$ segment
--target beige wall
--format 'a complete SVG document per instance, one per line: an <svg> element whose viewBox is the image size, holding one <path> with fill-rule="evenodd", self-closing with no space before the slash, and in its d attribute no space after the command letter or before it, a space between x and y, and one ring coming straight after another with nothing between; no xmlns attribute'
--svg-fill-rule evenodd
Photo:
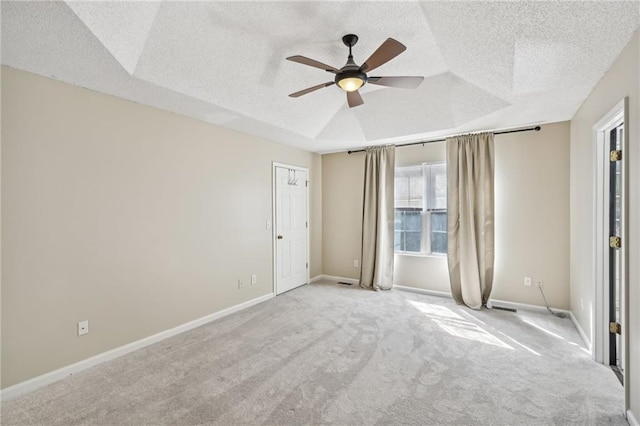
<svg viewBox="0 0 640 426"><path fill-rule="evenodd" d="M562 309L569 309L569 138L569 122L542 125L541 131L499 135L495 139L495 239L496 243L494 289L491 297L495 299L544 306L544 300L535 284L530 287L524 287L524 276L543 280L543 289L550 306Z"/></svg>
<svg viewBox="0 0 640 426"><path fill-rule="evenodd" d="M354 259L360 261L361 251L363 183L364 170L363 153L356 153L349 155L345 152L332 154L326 154L322 156L322 197L323 249L322 253L323 265L323 274L347 278L359 279L360 268L354 267Z"/></svg>
<svg viewBox="0 0 640 426"><path fill-rule="evenodd" d="M624 97L628 97L629 121L625 126L628 132L629 144L626 156L628 169L629 235L627 249L629 258L629 322L628 326L630 359L627 367L631 378L628 388L630 392L631 409L636 418L640 419L640 224L640 130L640 71L639 67L640 53L640 33L636 33L632 39L571 120L571 207L570 211L571 227L570 233L571 249L570 265L571 287L571 310L586 334L592 341L591 318L595 309L593 296L595 291L594 262L594 235L596 226L594 212L595 153L593 135L593 126Z"/></svg>
<svg viewBox="0 0 640 426"><path fill-rule="evenodd" d="M541 305L545 303L536 286L524 287L523 280L525 276L543 280L545 294L552 307L568 309L569 305L569 233L569 122L544 125L542 131L497 135L495 141L496 169L495 173L496 209L496 268L492 298L514 302ZM360 252L363 173L364 153L323 155L323 270L325 274L358 279L358 271L352 267L352 259L356 259ZM394 284L442 292L450 292L446 257L435 256L396 255ZM445 143L426 144L396 149L396 165L401 166L446 160Z"/></svg>
<svg viewBox="0 0 640 426"><path fill-rule="evenodd" d="M2 338L1 340L2 332L2 288L1 290L2 264L1 260L2 258L2 244L0 243L0 387L1 389L2 377L1 358ZM2 190L1 180L2 170L2 159L1 154L2 150L1 145L1 133L0 136L0 242L2 241L2 211L1 204L2 196L1 198ZM2 129L2 102L0 102L0 129ZM0 101L2 98L2 84L0 84ZM3 69L0 65L0 83Z"/></svg>
<svg viewBox="0 0 640 426"><path fill-rule="evenodd" d="M271 181L272 161L309 167L311 183L311 276L322 273L321 162L320 156L166 112L13 69L2 68L2 388L254 298L272 293L272 234L264 224L272 215ZM89 319L90 334L76 337L76 322ZM249 285L251 273L257 275L257 285ZM248 284L238 290L238 278Z"/></svg>

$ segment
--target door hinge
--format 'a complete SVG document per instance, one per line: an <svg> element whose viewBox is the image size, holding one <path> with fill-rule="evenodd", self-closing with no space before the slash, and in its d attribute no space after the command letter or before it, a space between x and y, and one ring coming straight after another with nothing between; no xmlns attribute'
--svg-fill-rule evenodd
<svg viewBox="0 0 640 426"><path fill-rule="evenodd" d="M621 248L622 244L621 237L615 236L610 236L609 240L609 244L611 248Z"/></svg>
<svg viewBox="0 0 640 426"><path fill-rule="evenodd" d="M305 222L305 227L308 228L308 222Z"/></svg>
<svg viewBox="0 0 640 426"><path fill-rule="evenodd" d="M621 334L621 324L620 324L616 322L611 322L610 321L609 326L610 333L615 334Z"/></svg>
<svg viewBox="0 0 640 426"><path fill-rule="evenodd" d="M622 151L620 150L611 150L610 153L610 161L613 162L622 160Z"/></svg>
<svg viewBox="0 0 640 426"><path fill-rule="evenodd" d="M308 261L306 264L306 268L308 269L309 265L308 266Z"/></svg>
<svg viewBox="0 0 640 426"><path fill-rule="evenodd" d="M305 187L309 187L308 186L309 181L307 179L305 182Z"/></svg>

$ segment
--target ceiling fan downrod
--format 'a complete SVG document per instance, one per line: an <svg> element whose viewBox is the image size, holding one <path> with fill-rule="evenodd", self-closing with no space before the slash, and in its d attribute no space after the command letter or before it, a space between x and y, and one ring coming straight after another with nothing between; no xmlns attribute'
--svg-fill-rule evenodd
<svg viewBox="0 0 640 426"><path fill-rule="evenodd" d="M354 34L348 34L342 37L343 42L349 49L348 59L345 65L340 69L340 73L337 74L334 80L339 87L347 92L353 92L365 85L368 79L366 73L360 71L360 66L354 62L352 52L352 47L358 42L358 36Z"/></svg>

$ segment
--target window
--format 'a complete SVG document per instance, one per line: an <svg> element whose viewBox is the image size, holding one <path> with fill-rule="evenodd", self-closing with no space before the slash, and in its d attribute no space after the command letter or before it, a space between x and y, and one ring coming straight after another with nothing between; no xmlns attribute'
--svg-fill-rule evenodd
<svg viewBox="0 0 640 426"><path fill-rule="evenodd" d="M395 222L394 247L396 252L420 253L425 254L447 254L447 231L446 196L447 192L446 173L446 167L443 163L395 168Z"/></svg>

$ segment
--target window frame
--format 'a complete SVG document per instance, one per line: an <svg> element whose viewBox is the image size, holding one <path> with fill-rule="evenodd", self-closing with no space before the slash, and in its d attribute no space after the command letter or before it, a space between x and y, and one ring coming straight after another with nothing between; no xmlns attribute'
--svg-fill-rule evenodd
<svg viewBox="0 0 640 426"><path fill-rule="evenodd" d="M437 165L445 165L446 171L446 161L438 161L436 162L425 162L415 165L411 165L396 167L396 169L409 168L420 166L422 170L423 187L422 188L422 207L420 211L421 221L421 236L420 240L421 248L420 252L396 250L394 246L394 254L413 256L432 257L442 258L447 256L447 253L433 252L431 248L431 236L434 231L431 229L432 221L431 217L432 213L439 213L446 212L448 208L431 208L430 205L433 202L435 191L430 191L434 184L430 167ZM415 211L415 208L399 208L395 207L395 196L394 198L394 216L397 211ZM394 225L394 236L396 231ZM437 231L439 234L443 231Z"/></svg>

